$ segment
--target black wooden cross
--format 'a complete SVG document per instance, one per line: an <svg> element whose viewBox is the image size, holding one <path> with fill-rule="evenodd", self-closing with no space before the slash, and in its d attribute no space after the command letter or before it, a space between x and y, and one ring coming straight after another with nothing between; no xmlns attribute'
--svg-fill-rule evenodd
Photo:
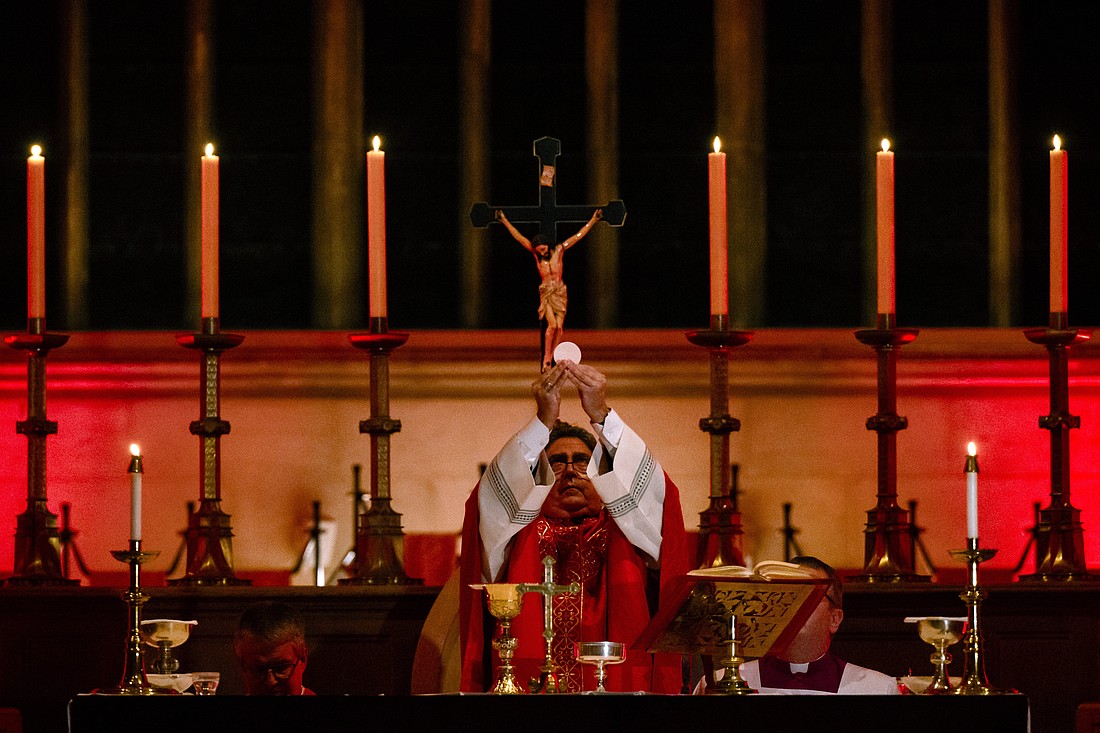
<svg viewBox="0 0 1100 733"><path fill-rule="evenodd" d="M558 205L556 199L556 159L561 150L560 140L544 136L534 141L534 154L539 160L539 204L535 206L492 206L486 203L475 203L470 210L470 219L475 227L484 228L495 220L495 210L501 210L513 224L526 223L539 223L539 233L558 244L557 227L558 223L587 223L597 208L602 208L602 221L614 226L622 226L626 216L625 203L621 200L614 200L601 207L594 205Z"/></svg>

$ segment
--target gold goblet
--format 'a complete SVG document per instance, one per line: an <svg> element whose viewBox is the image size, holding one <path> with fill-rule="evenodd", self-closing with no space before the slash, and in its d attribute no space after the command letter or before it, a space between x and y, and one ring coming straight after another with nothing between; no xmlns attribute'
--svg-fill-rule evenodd
<svg viewBox="0 0 1100 733"><path fill-rule="evenodd" d="M952 688L948 668L953 657L946 651L948 647L960 641L966 629L966 617L920 617L916 619L918 626L918 632L921 639L934 647L935 651L930 657L930 661L935 665L935 672L924 694L943 694L951 692Z"/></svg>
<svg viewBox="0 0 1100 733"><path fill-rule="evenodd" d="M521 694L525 692L516 682L512 660L518 641L510 632L511 621L520 614L522 607L522 599L521 584L509 583L494 583L470 586L474 588L485 588L489 613L498 620L498 633L492 644L500 659L496 680L488 692L495 694Z"/></svg>
<svg viewBox="0 0 1100 733"><path fill-rule="evenodd" d="M601 641L597 642L579 642L575 644L575 655L578 662L582 664L592 664L596 666L595 672L597 685L595 691L599 693L606 692L604 685L606 678L606 665L622 663L625 659L624 645L618 642Z"/></svg>

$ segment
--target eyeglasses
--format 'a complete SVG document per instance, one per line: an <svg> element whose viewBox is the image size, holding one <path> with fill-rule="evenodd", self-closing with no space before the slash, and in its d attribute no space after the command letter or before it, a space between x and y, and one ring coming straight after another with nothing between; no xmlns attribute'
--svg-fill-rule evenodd
<svg viewBox="0 0 1100 733"><path fill-rule="evenodd" d="M842 607L834 600L831 594L827 592L824 597L834 608L839 609Z"/></svg>
<svg viewBox="0 0 1100 733"><path fill-rule="evenodd" d="M245 668L245 672L252 677L259 679L265 678L269 672L277 681L286 681L292 676L298 664L302 660L298 659L293 662L286 661L264 666L253 666Z"/></svg>
<svg viewBox="0 0 1100 733"><path fill-rule="evenodd" d="M572 459L567 458L565 454L551 456L549 459L550 466L554 473L559 476L565 471L567 466L572 465L574 470L579 473L585 473L591 458L591 455L574 454Z"/></svg>

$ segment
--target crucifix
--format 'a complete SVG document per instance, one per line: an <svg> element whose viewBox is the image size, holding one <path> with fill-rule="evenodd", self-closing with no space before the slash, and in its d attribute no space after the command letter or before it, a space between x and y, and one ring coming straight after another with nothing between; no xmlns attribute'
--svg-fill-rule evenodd
<svg viewBox="0 0 1100 733"><path fill-rule="evenodd" d="M535 256L541 280L539 316L546 323L541 332L542 367L544 371L552 365L554 349L560 341L566 309L566 289L561 276L563 253L583 237L599 219L613 226L622 226L627 216L623 200L614 200L602 205L558 205L556 193L557 173L556 159L561 150L560 140L544 136L534 141L534 154L539 162L539 204L534 206L496 206L481 202L473 204L469 217L475 227L483 228L494 222L502 223L517 241ZM564 241L558 239L558 225L564 223L584 223L579 231ZM531 240L520 233L513 224L538 223L539 234Z"/></svg>
<svg viewBox="0 0 1100 733"><path fill-rule="evenodd" d="M533 592L544 596L544 636L546 652L539 678L530 680L529 686L532 693L557 693L562 691L559 685L557 670L552 655L554 633L553 626L553 597L560 594L580 592L580 585L575 582L568 585L561 585L554 582L554 559L548 556L543 558L543 582L539 584L521 584L519 589L521 594Z"/></svg>

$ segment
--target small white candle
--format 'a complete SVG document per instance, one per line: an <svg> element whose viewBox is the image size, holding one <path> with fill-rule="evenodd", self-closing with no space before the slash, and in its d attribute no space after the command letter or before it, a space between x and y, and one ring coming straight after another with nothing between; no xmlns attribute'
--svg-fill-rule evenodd
<svg viewBox="0 0 1100 733"><path fill-rule="evenodd" d="M976 445L972 440L967 447L968 455L965 470L966 474L967 508L967 539L978 539L978 500L977 487L978 465L976 455Z"/></svg>
<svg viewBox="0 0 1100 733"><path fill-rule="evenodd" d="M130 444L131 459L128 470L131 478L131 522L130 537L131 541L141 541L141 519L142 475L143 471L141 450L137 444Z"/></svg>

